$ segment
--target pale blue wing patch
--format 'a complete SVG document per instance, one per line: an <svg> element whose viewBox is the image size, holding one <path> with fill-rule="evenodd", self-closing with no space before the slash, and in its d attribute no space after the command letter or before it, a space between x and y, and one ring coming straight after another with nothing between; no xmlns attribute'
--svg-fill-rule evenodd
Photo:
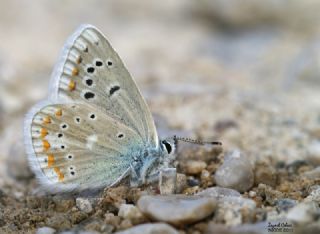
<svg viewBox="0 0 320 234"><path fill-rule="evenodd" d="M104 186L110 186L117 182L128 174L128 169L133 160L133 155L134 151L143 147L143 143L135 131L103 112L84 103L68 104L50 104L46 102L35 106L26 119L25 126L25 137L29 160L34 172L39 179L42 185L52 192L57 191L82 190L88 188L96 188Z"/></svg>
<svg viewBox="0 0 320 234"><path fill-rule="evenodd" d="M88 25L84 25L77 30L67 42L62 52L62 58L54 70L51 86L51 94L50 99L54 102L62 101L87 103L106 113L126 125L133 130L137 132L139 137L144 141L146 145L157 148L158 146L158 137L152 116L134 81L131 77L120 58L103 35L95 27Z"/></svg>

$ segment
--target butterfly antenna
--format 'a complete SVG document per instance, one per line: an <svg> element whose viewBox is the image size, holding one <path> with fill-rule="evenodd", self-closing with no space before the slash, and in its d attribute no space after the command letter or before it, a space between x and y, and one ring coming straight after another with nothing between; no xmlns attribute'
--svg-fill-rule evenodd
<svg viewBox="0 0 320 234"><path fill-rule="evenodd" d="M180 141L196 144L203 145L207 144L214 145L222 145L222 143L217 141L203 141L189 138L181 137L173 136L173 138L176 144L179 140Z"/></svg>

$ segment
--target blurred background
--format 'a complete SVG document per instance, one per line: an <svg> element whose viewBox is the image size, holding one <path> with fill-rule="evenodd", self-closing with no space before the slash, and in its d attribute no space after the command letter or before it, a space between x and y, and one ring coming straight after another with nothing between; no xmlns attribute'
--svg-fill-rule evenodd
<svg viewBox="0 0 320 234"><path fill-rule="evenodd" d="M159 127L160 134L164 136L176 133L180 133L204 139L218 139L223 142L225 150L239 148L256 160L260 158L267 158L289 162L299 159L303 159L319 163L320 147L320 32L319 21L320 2L313 0L271 0L267 1L253 0L188 0L135 1L131 0L117 1L104 1L100 0L84 1L68 0L64 1L36 0L32 1L2 0L0 4L0 109L0 186L15 186L16 196L20 195L24 187L15 182L32 178L32 173L28 170L23 144L23 118L28 109L37 102L47 97L50 76L64 42L80 24L87 23L95 25L103 32L124 61L146 99Z"/></svg>

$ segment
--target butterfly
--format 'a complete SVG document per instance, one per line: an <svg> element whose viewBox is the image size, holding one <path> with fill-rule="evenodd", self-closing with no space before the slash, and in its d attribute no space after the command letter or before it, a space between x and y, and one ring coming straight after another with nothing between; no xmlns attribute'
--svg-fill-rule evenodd
<svg viewBox="0 0 320 234"><path fill-rule="evenodd" d="M27 115L24 124L24 135L29 164L44 189L51 192L81 191L87 189L106 187L117 185L125 178L129 177L131 186L139 186L155 180L161 175L164 180L175 181L175 168L171 168L172 163L175 159L174 153L178 137L159 140L154 121L146 103L135 83L118 55L101 32L92 25L81 25L67 41L62 51L60 59L54 69L50 83L48 99L39 103L32 108Z"/></svg>
<svg viewBox="0 0 320 234"><path fill-rule="evenodd" d="M139 185L145 183L152 174L158 174L158 169L168 167L173 158L169 156L173 153L175 147L173 142L165 140L159 141L153 118L143 97L120 58L100 31L92 25L81 25L67 41L62 51L61 58L54 69L49 88L50 95L47 100L39 103L32 108L27 115L24 125L25 142L29 163L40 183L46 190L59 192L112 186L118 183L124 178L130 175L132 184Z"/></svg>

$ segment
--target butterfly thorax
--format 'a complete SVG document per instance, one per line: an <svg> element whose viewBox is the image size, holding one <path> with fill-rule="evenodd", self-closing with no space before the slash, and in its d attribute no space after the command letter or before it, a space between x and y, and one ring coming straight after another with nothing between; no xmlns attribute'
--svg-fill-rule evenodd
<svg viewBox="0 0 320 234"><path fill-rule="evenodd" d="M154 148L150 147L145 147L142 152L140 152L137 154L133 155L133 162L131 165L131 184L135 186L140 186L138 185L146 184L152 182L158 178L159 171L166 168L170 167L175 159L174 152L175 146L176 145L166 140L162 140L164 141L160 141L159 147Z"/></svg>

